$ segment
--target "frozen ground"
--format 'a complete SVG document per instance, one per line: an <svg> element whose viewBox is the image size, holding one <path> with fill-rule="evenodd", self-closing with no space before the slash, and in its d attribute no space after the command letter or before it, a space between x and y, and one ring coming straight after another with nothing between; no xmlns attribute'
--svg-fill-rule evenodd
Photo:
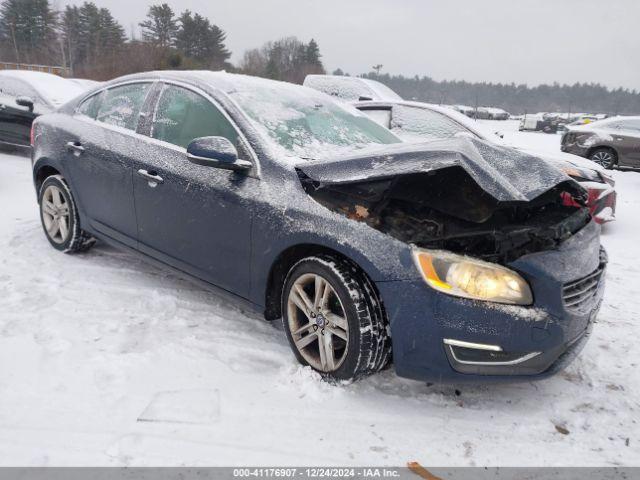
<svg viewBox="0 0 640 480"><path fill-rule="evenodd" d="M640 172L615 172L620 197L617 223L607 226L603 235L611 260L605 304L591 340L581 356L564 373L546 381L513 385L471 387L431 386L398 378L390 371L350 386L329 386L295 363L281 331L184 281L103 245L82 256L65 256L49 247L40 229L27 158L0 155L0 303L0 465L241 465L370 464L401 465L413 460L429 466L496 465L640 465L640 294ZM515 132L514 122L496 122L514 141L558 151L559 136Z"/></svg>

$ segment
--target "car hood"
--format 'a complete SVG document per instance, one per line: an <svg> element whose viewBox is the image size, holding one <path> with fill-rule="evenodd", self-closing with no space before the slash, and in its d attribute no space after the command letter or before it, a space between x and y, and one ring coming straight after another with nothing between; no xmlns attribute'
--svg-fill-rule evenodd
<svg viewBox="0 0 640 480"><path fill-rule="evenodd" d="M338 159L307 162L295 166L299 174L314 182L317 186L367 182L420 173L427 173L450 168L462 168L475 182L483 190L499 202L525 202L530 201L561 184L567 184L567 189L574 191L578 197L584 194L578 183L543 159L511 148L499 146L482 140L469 138L453 138L417 144L395 144Z"/></svg>

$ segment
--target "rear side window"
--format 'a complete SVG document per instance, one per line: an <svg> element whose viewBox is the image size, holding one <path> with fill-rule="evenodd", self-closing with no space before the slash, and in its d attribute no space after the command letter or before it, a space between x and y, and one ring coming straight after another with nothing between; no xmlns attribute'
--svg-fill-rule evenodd
<svg viewBox="0 0 640 480"><path fill-rule="evenodd" d="M398 105L393 108L393 114L391 124L391 130L398 135L405 137L409 136L424 139L439 139L452 137L459 133L470 133L468 129L453 120L438 112L421 108Z"/></svg>
<svg viewBox="0 0 640 480"><path fill-rule="evenodd" d="M627 130L631 130L636 132L640 132L640 120L624 120L620 122L619 121L620 127L621 128Z"/></svg>
<svg viewBox="0 0 640 480"><path fill-rule="evenodd" d="M362 109L361 111L374 121L385 128L390 129L391 125L391 109Z"/></svg>
<svg viewBox="0 0 640 480"><path fill-rule="evenodd" d="M104 123L136 131L139 115L151 86L151 83L140 83L120 86L107 90L98 109L97 120Z"/></svg>
<svg viewBox="0 0 640 480"><path fill-rule="evenodd" d="M180 147L186 148L191 141L197 138L209 136L216 136L225 137L238 147L238 133L229 121L219 109L203 96L181 87L173 86L166 86L161 95L154 119L152 130L152 138L164 141Z"/></svg>
<svg viewBox="0 0 640 480"><path fill-rule="evenodd" d="M78 113L93 119L96 119L101 105L102 95L103 92L97 94L90 97L84 101L82 103L78 108Z"/></svg>

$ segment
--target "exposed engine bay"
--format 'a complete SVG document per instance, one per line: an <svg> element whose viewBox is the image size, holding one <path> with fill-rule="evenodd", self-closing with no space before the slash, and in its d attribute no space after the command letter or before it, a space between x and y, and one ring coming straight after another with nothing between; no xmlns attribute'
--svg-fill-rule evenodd
<svg viewBox="0 0 640 480"><path fill-rule="evenodd" d="M571 181L561 182L532 200L500 201L484 190L463 168L452 166L432 171L403 174L391 177L343 183L324 183L316 181L299 169L298 174L306 192L322 205L351 219L360 221L401 241L424 248L442 249L498 263L505 264L529 253L553 249L587 225L592 218L584 204L583 192ZM571 195L576 201L574 206L563 205L562 195Z"/></svg>

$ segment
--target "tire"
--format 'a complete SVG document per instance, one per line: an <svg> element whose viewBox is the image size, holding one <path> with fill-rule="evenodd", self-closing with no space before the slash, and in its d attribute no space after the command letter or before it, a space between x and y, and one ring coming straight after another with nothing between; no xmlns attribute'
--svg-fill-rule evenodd
<svg viewBox="0 0 640 480"><path fill-rule="evenodd" d="M65 253L73 253L84 252L94 245L95 239L81 229L76 205L72 194L63 177L59 175L54 175L46 178L42 184L38 197L41 223L46 237L50 244L56 249Z"/></svg>
<svg viewBox="0 0 640 480"><path fill-rule="evenodd" d="M611 170L617 164L618 160L616 152L614 150L607 148L598 148L589 155L589 159L593 161L603 167L603 168Z"/></svg>
<svg viewBox="0 0 640 480"><path fill-rule="evenodd" d="M303 259L294 265L285 279L282 297L283 326L294 354L300 363L311 367L328 380L353 381L381 370L389 363L391 356L391 344L384 311L370 280L352 263L331 255L321 255ZM308 294L306 299L314 304L319 297L324 299L325 295L316 295L318 277L333 290L326 295L327 305L315 309L316 314L307 315L300 307L301 296L295 294L296 285ZM322 339L330 345L325 351L326 363L323 362L319 346ZM330 349L333 366L326 353ZM298 347L304 342L309 343L303 348ZM337 334L347 334L346 338Z"/></svg>

